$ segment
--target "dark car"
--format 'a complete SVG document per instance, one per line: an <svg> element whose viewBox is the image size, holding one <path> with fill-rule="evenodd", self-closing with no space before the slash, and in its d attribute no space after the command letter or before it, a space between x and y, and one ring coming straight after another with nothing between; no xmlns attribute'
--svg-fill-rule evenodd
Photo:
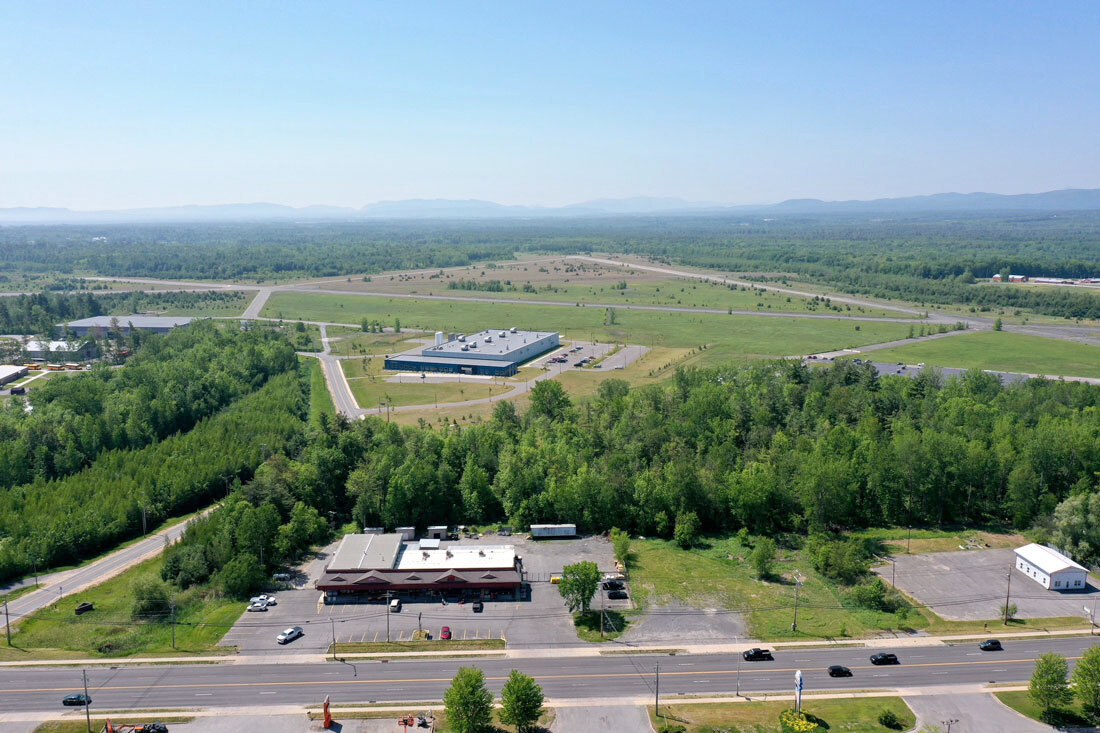
<svg viewBox="0 0 1100 733"><path fill-rule="evenodd" d="M625 590L612 590L608 592L608 598L610 599L621 600L628 599L629 596Z"/></svg>
<svg viewBox="0 0 1100 733"><path fill-rule="evenodd" d="M449 626L443 626L441 629L441 639L445 640L449 640L453 637Z"/></svg>
<svg viewBox="0 0 1100 733"><path fill-rule="evenodd" d="M66 696L62 701L63 705L68 706L83 706L91 703L91 698L81 693Z"/></svg>
<svg viewBox="0 0 1100 733"><path fill-rule="evenodd" d="M850 669L844 666L838 665L835 665L828 667L828 673L830 677L851 677L852 673Z"/></svg>
<svg viewBox="0 0 1100 733"><path fill-rule="evenodd" d="M604 581L602 585L604 590L622 590L626 587L622 581L614 580L607 580L609 581Z"/></svg>
<svg viewBox="0 0 1100 733"><path fill-rule="evenodd" d="M767 649L753 648L742 653L745 661L758 661L773 660L772 653Z"/></svg>
<svg viewBox="0 0 1100 733"><path fill-rule="evenodd" d="M1003 648L999 640L992 639L984 641L979 644L979 648L983 651L1001 651Z"/></svg>
<svg viewBox="0 0 1100 733"><path fill-rule="evenodd" d="M479 600L474 602L472 608L473 612L478 613L482 612L484 608L483 602Z"/></svg>
<svg viewBox="0 0 1100 733"><path fill-rule="evenodd" d="M75 615L82 615L93 610L94 610L94 604L90 602L80 602L75 609Z"/></svg>
<svg viewBox="0 0 1100 733"><path fill-rule="evenodd" d="M134 733L168 733L168 728L165 724L158 722L153 723L138 725L134 727Z"/></svg>
<svg viewBox="0 0 1100 733"><path fill-rule="evenodd" d="M873 665L892 665L899 664L899 661L896 655L892 653L876 653L869 658Z"/></svg>

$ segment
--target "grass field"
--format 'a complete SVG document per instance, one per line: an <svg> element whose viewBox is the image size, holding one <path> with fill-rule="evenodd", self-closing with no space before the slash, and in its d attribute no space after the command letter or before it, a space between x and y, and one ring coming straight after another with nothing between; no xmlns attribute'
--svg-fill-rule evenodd
<svg viewBox="0 0 1100 733"><path fill-rule="evenodd" d="M327 332L331 338L339 336L340 340L330 341L330 352L339 356L355 356L360 355L390 353L406 350L415 346L420 342L408 339L417 337L409 333L393 334L366 333L341 327L328 327Z"/></svg>
<svg viewBox="0 0 1100 733"><path fill-rule="evenodd" d="M1037 374L1065 376L1100 377L1100 347L1076 342L1008 332L983 331L958 335L869 353L875 361L915 363L923 362L929 365L973 369L986 369Z"/></svg>
<svg viewBox="0 0 1100 733"><path fill-rule="evenodd" d="M772 702L740 702L661 705L662 718L655 717L650 707L650 717L656 730L663 722L678 723L684 727L687 733L712 733L735 730L757 733L780 733L779 715L783 710L793 707L793 701L776 701ZM916 724L915 715L900 697L877 697L871 698L804 700L801 710L824 721L822 728L834 733L886 733L891 730L879 724L878 717L883 710L891 710L898 718L902 727L894 730L909 730Z"/></svg>
<svg viewBox="0 0 1100 733"><path fill-rule="evenodd" d="M232 291L225 300L214 301L198 304L193 307L181 307L169 305L161 309L150 309L150 313L165 316L212 316L223 317L240 316L254 297L255 293L251 291ZM114 310L111 315L128 315L133 311L124 303Z"/></svg>
<svg viewBox="0 0 1100 733"><path fill-rule="evenodd" d="M304 364L309 371L310 381L310 405L309 416L312 423L323 413L335 417L335 408L331 394L328 389L322 368L319 360L313 357L299 356L299 360Z"/></svg>
<svg viewBox="0 0 1100 733"><path fill-rule="evenodd" d="M958 551L960 546L977 545L990 549L1017 547L1029 541L1017 533L959 528L955 530L923 529L916 528L911 531L903 528L876 528L852 531L852 536L876 540L882 545L882 551L891 554L904 554L907 550L912 554L939 552Z"/></svg>
<svg viewBox="0 0 1100 733"><path fill-rule="evenodd" d="M705 540L698 549L684 551L668 540L641 540L633 542L637 557L631 578L635 600L642 606L671 599L696 608L743 609L751 637L769 640L855 638L898 627L895 614L867 610L841 608L840 588L816 572L801 551L781 550L774 568L776 579L763 583L753 575L747 559L751 551L732 537ZM798 632L792 632L796 570L804 580L799 595ZM906 622L906 627L923 627L929 622L925 617L914 614Z"/></svg>
<svg viewBox="0 0 1100 733"><path fill-rule="evenodd" d="M1041 722L1067 727L1074 726L1082 726L1088 728L1090 724L1083 714L1081 703L1075 697L1070 706L1064 709L1055 711L1050 720L1044 720L1041 716L1041 709L1031 699L1027 691L1007 691L993 693L1001 702L1025 716Z"/></svg>
<svg viewBox="0 0 1100 733"><path fill-rule="evenodd" d="M621 612L608 610L604 612L602 621L603 629L601 634L601 613L597 609L583 614L574 614L574 624L579 639L588 642L609 642L621 636L627 629L629 625L629 618Z"/></svg>
<svg viewBox="0 0 1100 733"><path fill-rule="evenodd" d="M217 643L242 612L245 604L221 598L203 596L201 589L194 588L176 594L176 647L172 647L172 627L167 620L135 623L130 615L133 604L132 584L140 579L158 579L164 558L158 557L146 561L100 584L41 609L23 620L12 639L12 647L34 654L39 650L67 650L88 656L123 657L144 654L209 654L228 653L228 649L215 647ZM76 604L85 601L94 602L95 610L80 617L72 614ZM4 654L4 658L19 658Z"/></svg>
<svg viewBox="0 0 1100 733"><path fill-rule="evenodd" d="M431 330L470 332L495 324L559 331L568 338L682 348L709 344L708 355L713 361L730 357L780 356L846 348L905 337L910 326L903 323L854 321L841 319L813 319L674 312L616 310L614 325L605 325L606 310L597 308L457 302L284 292L274 293L264 310L265 316L280 313L306 319L342 322L357 321L365 317L390 322L397 318L406 326Z"/></svg>
<svg viewBox="0 0 1100 733"><path fill-rule="evenodd" d="M361 408L367 409L378 406L382 400L393 406L446 403L472 399L478 399L504 393L514 388L513 384L502 385L496 382L422 382L411 377L407 382L396 383L369 376L348 379L348 384L357 403Z"/></svg>

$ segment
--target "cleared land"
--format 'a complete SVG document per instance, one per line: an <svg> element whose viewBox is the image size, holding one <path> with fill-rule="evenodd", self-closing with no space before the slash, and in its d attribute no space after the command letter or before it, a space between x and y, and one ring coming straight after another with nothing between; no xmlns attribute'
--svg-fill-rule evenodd
<svg viewBox="0 0 1100 733"><path fill-rule="evenodd" d="M930 365L971 369L984 369L1059 376L1100 377L1100 347L1069 341L1008 332L985 331L971 333L873 352L873 358L878 361L912 364L923 362Z"/></svg>
<svg viewBox="0 0 1100 733"><path fill-rule="evenodd" d="M660 706L661 719L650 714L655 730L664 722L681 724L688 733L710 733L721 730L749 730L759 733L778 733L781 729L778 717L783 710L794 707L792 701L705 703ZM900 697L878 697L859 699L845 699L803 700L803 711L823 721L822 728L832 732L859 733L881 733L888 730L877 721L883 710L891 710L902 725L896 730L909 730L916 724L915 715Z"/></svg>
<svg viewBox="0 0 1100 733"><path fill-rule="evenodd" d="M1080 701L1076 698L1067 706L1054 712L1048 719L1043 719L1041 709L1030 697L1028 691L1010 691L993 693L1001 702L1023 715L1037 721L1063 727L1080 726L1088 730L1091 724L1085 716Z"/></svg>
<svg viewBox="0 0 1100 733"><path fill-rule="evenodd" d="M309 371L310 383L310 422L317 420L322 412L330 417L335 417L335 408L332 397L329 391L320 362L316 358L300 356L299 361L306 365Z"/></svg>
<svg viewBox="0 0 1100 733"><path fill-rule="evenodd" d="M347 380L352 394L360 407L367 409L379 406L379 402L383 400L393 406L448 403L488 397L506 392L512 389L514 385L503 385L496 382L419 382L411 378L406 382L397 383L371 377L363 377Z"/></svg>
<svg viewBox="0 0 1100 733"><path fill-rule="evenodd" d="M12 637L12 647L0 647L0 660L62 656L122 657L140 654L222 654L228 651L215 645L244 609L244 603L205 595L204 589L194 588L176 595L176 645L173 650L169 608L154 620L135 621L132 616L135 584L159 582L163 558L157 557L146 561L100 584L48 606L24 619ZM96 609L77 618L73 611L77 604L85 601L94 603ZM49 653L57 650L67 650L65 655Z"/></svg>
<svg viewBox="0 0 1100 733"><path fill-rule="evenodd" d="M906 337L908 324L885 322L857 322L841 319L813 319L694 313L616 310L614 325L604 325L609 315L600 308L397 299L305 293L279 292L271 296L263 315L291 314L303 319L346 323L368 318L390 323L399 318L402 325L430 330L472 332L492 323L559 331L569 338L685 348L709 344L708 355L714 360L727 360L731 357L780 356L854 347Z"/></svg>

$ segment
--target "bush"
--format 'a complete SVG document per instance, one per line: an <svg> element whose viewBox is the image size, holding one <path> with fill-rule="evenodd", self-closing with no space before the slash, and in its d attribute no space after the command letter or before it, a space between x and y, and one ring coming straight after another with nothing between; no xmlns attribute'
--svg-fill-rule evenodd
<svg viewBox="0 0 1100 733"><path fill-rule="evenodd" d="M134 599L131 611L132 618L137 619L160 618L169 614L170 606L170 600L168 588L166 584L154 578L143 578L134 581L131 588Z"/></svg>
<svg viewBox="0 0 1100 733"><path fill-rule="evenodd" d="M815 535L808 541L807 548L815 569L824 576L848 584L855 583L867 573L869 564L869 553L865 543L857 539L833 539L825 535Z"/></svg>
<svg viewBox="0 0 1100 733"><path fill-rule="evenodd" d="M819 733L822 729L815 720L811 720L805 713L795 711L794 709L786 709L779 714L780 724L782 733Z"/></svg>
<svg viewBox="0 0 1100 733"><path fill-rule="evenodd" d="M889 709L885 709L880 712L878 719L879 724L886 728L893 730L899 730L903 727L901 721L895 712Z"/></svg>
<svg viewBox="0 0 1100 733"><path fill-rule="evenodd" d="M674 540L682 549L689 549L697 543L701 525L697 515L693 512L686 512L677 516L674 532Z"/></svg>
<svg viewBox="0 0 1100 733"><path fill-rule="evenodd" d="M775 542L769 538L762 538L757 542L755 547L750 556L750 562L758 578L762 579L770 576L777 551Z"/></svg>

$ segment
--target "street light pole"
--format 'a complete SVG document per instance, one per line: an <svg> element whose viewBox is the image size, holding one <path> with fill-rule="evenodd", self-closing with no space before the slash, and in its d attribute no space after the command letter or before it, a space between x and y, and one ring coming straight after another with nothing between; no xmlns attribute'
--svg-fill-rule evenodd
<svg viewBox="0 0 1100 733"><path fill-rule="evenodd" d="M1005 603L1004 610L1003 624L1007 626L1009 614L1009 603L1011 583L1011 569L1008 570L1007 577L1006 599Z"/></svg>
<svg viewBox="0 0 1100 733"><path fill-rule="evenodd" d="M82 670L85 709L86 713L86 721L88 733L92 733L92 730L90 720L90 700L88 693L86 670Z"/></svg>
<svg viewBox="0 0 1100 733"><path fill-rule="evenodd" d="M334 619L330 617L330 620L332 632L332 641L333 657L333 661L336 661L336 646L337 644L335 635L334 624Z"/></svg>

